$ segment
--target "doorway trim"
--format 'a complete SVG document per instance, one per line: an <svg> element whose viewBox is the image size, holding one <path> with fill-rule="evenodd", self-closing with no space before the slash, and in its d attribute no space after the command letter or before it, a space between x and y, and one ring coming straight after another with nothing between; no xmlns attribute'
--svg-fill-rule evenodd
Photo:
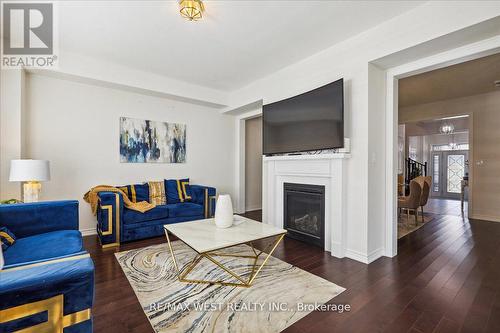
<svg viewBox="0 0 500 333"><path fill-rule="evenodd" d="M424 58L395 67L386 70L386 109L385 113L386 125L386 134L385 138L386 146L386 172L385 177L387 182L385 215L386 219L385 244L385 256L392 257L397 255L397 165L398 152L397 148L398 142L398 80L407 77L418 74L476 59L500 52L500 35L487 39ZM469 180L470 188L473 186L474 172L474 160L472 135L473 121L473 117L471 113L470 123L471 128L469 132L470 154ZM473 200L471 190L469 194L470 209L472 210L472 204Z"/></svg>
<svg viewBox="0 0 500 333"><path fill-rule="evenodd" d="M254 105L253 110L237 115L236 118L236 158L235 192L237 195L235 210L238 213L245 213L246 209L246 183L245 179L246 173L245 169L246 163L245 159L246 145L246 120L256 118L262 116L262 99Z"/></svg>

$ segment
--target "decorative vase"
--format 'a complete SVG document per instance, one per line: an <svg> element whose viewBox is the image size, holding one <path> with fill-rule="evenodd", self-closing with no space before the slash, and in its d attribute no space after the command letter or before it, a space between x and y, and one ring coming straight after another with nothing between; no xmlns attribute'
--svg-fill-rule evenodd
<svg viewBox="0 0 500 333"><path fill-rule="evenodd" d="M215 216L214 217L216 226L219 228L227 228L232 226L233 222L233 210L232 203L230 195L226 194L223 194L218 196L216 204Z"/></svg>

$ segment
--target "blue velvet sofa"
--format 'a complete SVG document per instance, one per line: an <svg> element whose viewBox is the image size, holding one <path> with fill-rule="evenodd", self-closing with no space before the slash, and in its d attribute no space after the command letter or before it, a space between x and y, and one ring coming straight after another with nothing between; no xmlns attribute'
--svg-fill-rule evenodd
<svg viewBox="0 0 500 333"><path fill-rule="evenodd" d="M5 265L0 272L0 332L12 332L27 328L26 332L46 332L75 333L92 332L91 310L94 297L94 265L88 253L84 250L81 234L78 230L79 221L78 214L78 201L56 201L50 202L4 205L0 205L0 227L6 227L15 237L15 241L3 252Z"/></svg>
<svg viewBox="0 0 500 333"><path fill-rule="evenodd" d="M119 243L159 236L164 234L163 225L208 218L213 216L215 209L215 202L216 188L199 185L189 185L189 200L180 201L171 199L176 197L178 193L167 193L167 203L163 205L158 205L153 209L143 213L128 209L124 206L122 194L113 192L100 192L97 213L97 230L99 239L103 248L119 246ZM133 194L130 200L135 201L148 200L149 194L141 192L147 184L138 184L119 187ZM167 184L167 179L165 189L170 188Z"/></svg>

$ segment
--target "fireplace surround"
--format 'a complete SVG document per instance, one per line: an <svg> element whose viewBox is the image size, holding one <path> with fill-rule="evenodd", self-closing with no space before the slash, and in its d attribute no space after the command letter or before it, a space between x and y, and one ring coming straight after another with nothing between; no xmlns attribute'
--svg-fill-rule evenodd
<svg viewBox="0 0 500 333"><path fill-rule="evenodd" d="M324 186L324 230L323 247L325 251L329 251L333 256L341 258L345 257L347 237L346 214L346 193L345 175L346 169L345 164L350 155L346 153L334 153L330 154L301 155L287 156L264 156L263 161L263 222L285 229L284 198L284 184L288 183Z"/></svg>

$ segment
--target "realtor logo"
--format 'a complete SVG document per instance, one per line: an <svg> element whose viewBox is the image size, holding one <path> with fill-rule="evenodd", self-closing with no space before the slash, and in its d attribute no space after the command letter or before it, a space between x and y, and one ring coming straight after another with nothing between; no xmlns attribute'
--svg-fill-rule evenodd
<svg viewBox="0 0 500 333"><path fill-rule="evenodd" d="M53 68L57 58L54 54L54 3L48 3L8 2L2 4L2 67L9 68L38 67Z"/></svg>

